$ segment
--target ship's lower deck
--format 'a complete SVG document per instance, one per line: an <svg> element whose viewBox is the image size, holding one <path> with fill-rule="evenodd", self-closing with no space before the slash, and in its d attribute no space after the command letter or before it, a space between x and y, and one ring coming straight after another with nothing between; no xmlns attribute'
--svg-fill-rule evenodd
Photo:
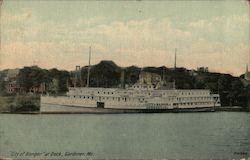
<svg viewBox="0 0 250 160"><path fill-rule="evenodd" d="M215 108L211 107L202 107L196 108L198 107L192 108L182 108L162 109L124 109L106 108L88 107L84 107L65 105L46 104L42 104L41 109L42 107L41 113L50 114L50 113L54 114L73 113L81 113L85 114L89 113L94 114L110 114L129 113L167 113L176 112L174 113L183 112L213 112Z"/></svg>

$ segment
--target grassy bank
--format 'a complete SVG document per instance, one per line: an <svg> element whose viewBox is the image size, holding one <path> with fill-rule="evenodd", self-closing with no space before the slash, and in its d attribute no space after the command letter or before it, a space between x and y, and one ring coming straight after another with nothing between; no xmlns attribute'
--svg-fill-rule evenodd
<svg viewBox="0 0 250 160"><path fill-rule="evenodd" d="M14 101L15 97L13 96L3 96L5 97L0 97L0 112L7 112L11 111L11 105Z"/></svg>
<svg viewBox="0 0 250 160"><path fill-rule="evenodd" d="M36 95L18 95L16 96L0 96L0 112L16 112L33 111L38 111L40 106L40 96Z"/></svg>
<svg viewBox="0 0 250 160"><path fill-rule="evenodd" d="M214 110L217 111L221 111L236 112L249 112L249 110L250 109L239 106L221 106L223 107L219 107Z"/></svg>

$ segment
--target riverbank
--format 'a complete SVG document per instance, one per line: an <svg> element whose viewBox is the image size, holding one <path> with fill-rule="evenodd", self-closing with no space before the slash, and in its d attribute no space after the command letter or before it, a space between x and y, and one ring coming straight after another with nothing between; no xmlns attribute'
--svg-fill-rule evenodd
<svg viewBox="0 0 250 160"><path fill-rule="evenodd" d="M14 96L1 96L0 99L0 112L10 112L11 110L11 104L12 104L14 100Z"/></svg>
<svg viewBox="0 0 250 160"><path fill-rule="evenodd" d="M246 108L244 108L240 106L221 106L223 107L216 108L215 111L220 111L235 112L250 112L250 110Z"/></svg>
<svg viewBox="0 0 250 160"><path fill-rule="evenodd" d="M30 112L39 111L40 105L40 96L38 95L18 95L14 96L0 96L0 113L8 113L25 112Z"/></svg>

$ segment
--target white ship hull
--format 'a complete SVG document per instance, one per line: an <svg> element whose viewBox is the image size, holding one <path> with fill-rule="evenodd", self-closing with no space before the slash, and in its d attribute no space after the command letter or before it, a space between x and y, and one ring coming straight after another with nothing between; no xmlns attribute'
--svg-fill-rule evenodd
<svg viewBox="0 0 250 160"><path fill-rule="evenodd" d="M40 112L43 113L149 113L172 112L181 112L210 111L214 111L214 108L220 106L219 99L219 95L211 95L209 91L205 90L136 90L101 88L72 88L70 92L65 96L41 96L41 101Z"/></svg>
<svg viewBox="0 0 250 160"><path fill-rule="evenodd" d="M41 113L46 114L60 114L77 113L82 114L86 113L95 114L106 114L125 113L158 113L185 112L215 112L214 107L205 107L187 108L183 108L163 109L123 109L107 108L87 107L70 106L64 105L47 104L43 104L43 106L41 112Z"/></svg>

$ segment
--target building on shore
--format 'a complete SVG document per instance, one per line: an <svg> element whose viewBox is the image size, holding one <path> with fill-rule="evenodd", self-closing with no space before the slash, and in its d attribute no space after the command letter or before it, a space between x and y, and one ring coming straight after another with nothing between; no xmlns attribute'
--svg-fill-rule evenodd
<svg viewBox="0 0 250 160"><path fill-rule="evenodd" d="M198 67L197 70L199 72L203 72L208 73L209 72L208 67Z"/></svg>
<svg viewBox="0 0 250 160"><path fill-rule="evenodd" d="M6 92L10 94L16 93L19 92L20 88L20 86L17 81L17 77L19 73L20 70L18 69L10 69L7 71L7 75L4 80L5 80L6 84Z"/></svg>
<svg viewBox="0 0 250 160"><path fill-rule="evenodd" d="M142 84L147 85L151 85L155 88L159 88L160 87L161 77L161 76L155 73L145 72L141 72L139 76L139 84L144 85Z"/></svg>

